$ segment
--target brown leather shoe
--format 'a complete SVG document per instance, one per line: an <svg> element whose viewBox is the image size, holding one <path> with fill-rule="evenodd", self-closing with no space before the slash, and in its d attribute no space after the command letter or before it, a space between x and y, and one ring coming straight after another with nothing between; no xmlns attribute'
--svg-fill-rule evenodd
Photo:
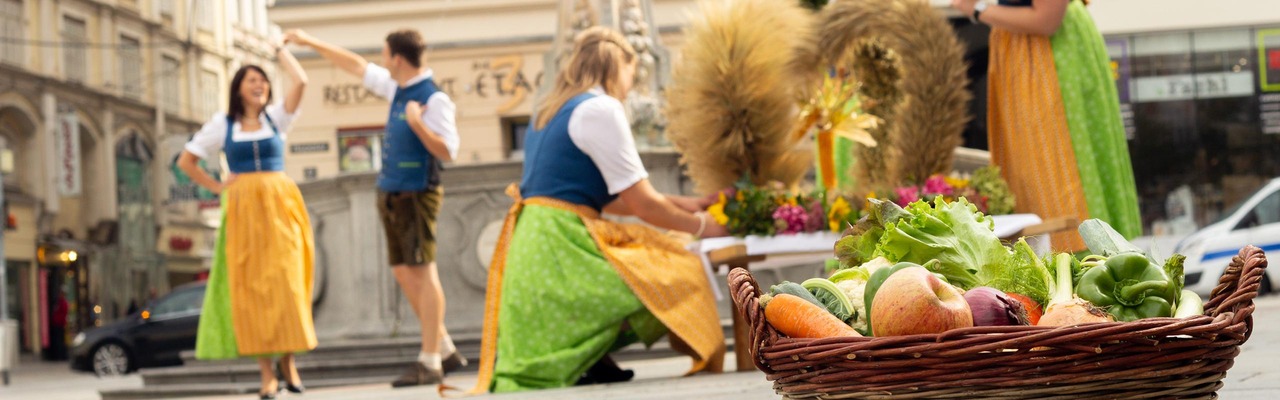
<svg viewBox="0 0 1280 400"><path fill-rule="evenodd" d="M442 361L442 369L444 374L449 374L467 366L469 361L465 357L461 356L459 352L456 351Z"/></svg>
<svg viewBox="0 0 1280 400"><path fill-rule="evenodd" d="M443 378L443 373L429 368L418 362L414 362L406 370L404 374L391 383L392 388L408 387L412 386L436 384L441 383Z"/></svg>

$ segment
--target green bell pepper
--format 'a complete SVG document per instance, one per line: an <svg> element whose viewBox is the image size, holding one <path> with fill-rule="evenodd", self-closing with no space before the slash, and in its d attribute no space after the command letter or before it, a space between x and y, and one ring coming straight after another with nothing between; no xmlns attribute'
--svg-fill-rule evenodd
<svg viewBox="0 0 1280 400"><path fill-rule="evenodd" d="M1180 294L1162 267L1152 262L1143 254L1128 252L1110 256L1104 264L1086 270L1081 277L1075 289L1077 296L1107 310L1118 321L1130 321L1153 317L1170 317Z"/></svg>

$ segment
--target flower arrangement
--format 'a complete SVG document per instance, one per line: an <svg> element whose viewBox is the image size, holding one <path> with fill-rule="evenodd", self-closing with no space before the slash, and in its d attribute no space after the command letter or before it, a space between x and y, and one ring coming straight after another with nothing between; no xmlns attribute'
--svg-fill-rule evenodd
<svg viewBox="0 0 1280 400"><path fill-rule="evenodd" d="M733 236L757 235L762 236L787 235L825 231L839 232L856 222L860 215L856 208L843 196L833 195L821 190L805 193L794 190L786 190L780 184L757 186L744 179L733 188L719 193L718 201L709 207L707 211L717 222L726 226Z"/></svg>
<svg viewBox="0 0 1280 400"><path fill-rule="evenodd" d="M920 185L901 186L893 190L893 197L888 199L903 207L920 200L931 201L939 197L948 201L954 201L958 198L966 198L982 212L989 215L1013 214L1015 201L1006 181L1001 178L999 166L987 166L977 170L971 175L952 172L949 176L935 175L927 179Z"/></svg>

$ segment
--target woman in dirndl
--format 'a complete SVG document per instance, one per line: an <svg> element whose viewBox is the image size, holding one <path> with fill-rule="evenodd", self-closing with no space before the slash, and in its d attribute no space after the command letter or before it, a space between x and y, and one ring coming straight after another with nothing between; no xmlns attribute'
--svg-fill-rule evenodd
<svg viewBox="0 0 1280 400"><path fill-rule="evenodd" d="M298 187L284 172L285 134L295 119L307 80L306 74L289 51L281 47L276 50L281 66L291 77L283 104L270 104L274 93L264 69L254 65L245 65L236 72L230 87L230 103L227 112L215 114L186 145L178 164L198 184L221 195L223 212L198 332L196 354L197 359L258 358L261 376L260 399L272 399L283 389L302 394L303 388L295 366L293 354L314 349L317 345L312 316L313 236L308 214ZM225 154L231 177L220 182L197 166L197 158L208 160L220 152ZM279 356L279 376L285 379L283 386L273 370L272 357Z"/></svg>
<svg viewBox="0 0 1280 400"><path fill-rule="evenodd" d="M1115 83L1104 42L1085 6L1088 0L1002 0L988 7L985 0L952 0L952 6L975 21L991 25L988 103L988 131L992 162L1000 166L1017 200L1018 212L1039 214L1042 218L1068 216L1082 221L1089 218L1103 219L1128 238L1140 235L1142 230L1134 179ZM1086 249L1078 233L1073 230L1053 235L1053 247L1074 252Z"/></svg>
<svg viewBox="0 0 1280 400"><path fill-rule="evenodd" d="M526 140L523 177L518 189L508 191L517 200L509 213L489 271L479 382L473 392L506 392L628 380L634 375L617 367L606 354L636 341L651 344L669 332L672 346L693 358L689 373L722 371L725 344L710 283L697 257L683 247L682 243L648 226L615 223L601 218L601 213L635 216L656 227L707 236L723 236L728 232L703 212L710 200L659 194L653 187L639 158L622 103L633 82L637 54L619 32L596 26L580 33L551 93L542 102Z"/></svg>

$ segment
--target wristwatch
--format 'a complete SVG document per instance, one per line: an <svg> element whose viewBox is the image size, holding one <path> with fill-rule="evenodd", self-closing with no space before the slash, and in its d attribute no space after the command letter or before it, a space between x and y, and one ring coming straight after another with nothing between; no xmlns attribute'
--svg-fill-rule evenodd
<svg viewBox="0 0 1280 400"><path fill-rule="evenodd" d="M972 22L976 24L981 22L979 18L981 13L987 9L988 3L984 0L980 0L976 3L975 3L973 12L970 18Z"/></svg>

